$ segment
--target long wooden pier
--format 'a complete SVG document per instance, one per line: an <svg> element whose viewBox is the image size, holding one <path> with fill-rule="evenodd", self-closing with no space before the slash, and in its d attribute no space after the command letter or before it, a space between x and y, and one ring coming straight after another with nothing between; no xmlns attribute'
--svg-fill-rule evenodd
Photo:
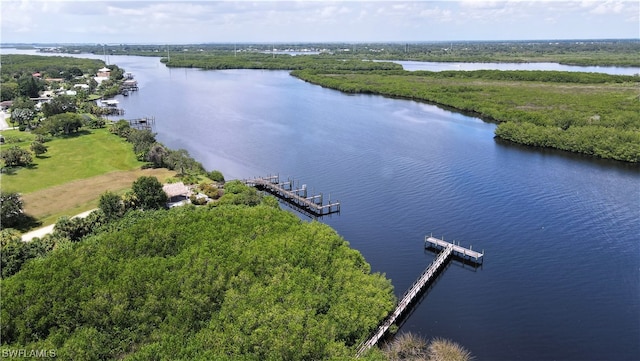
<svg viewBox="0 0 640 361"><path fill-rule="evenodd" d="M359 346L356 356L359 357L370 348L377 344L384 336L390 327L405 313L408 308L420 294L424 287L429 284L438 273L439 270L447 264L454 255L461 257L471 258L477 262L483 259L484 254L440 239L435 238L431 236L425 236L425 246L429 245L441 250L437 257L423 272L404 294L401 298L393 312L389 314L376 330L368 339Z"/></svg>
<svg viewBox="0 0 640 361"><path fill-rule="evenodd" d="M322 193L315 195L308 196L306 183L298 188L294 188L294 181L288 180L285 182L280 182L278 174L274 176L262 177L242 181L247 185L252 186L260 190L265 191L290 204L314 216L319 217L330 214L340 212L340 201L333 202L329 200L328 204L324 204L323 195Z"/></svg>

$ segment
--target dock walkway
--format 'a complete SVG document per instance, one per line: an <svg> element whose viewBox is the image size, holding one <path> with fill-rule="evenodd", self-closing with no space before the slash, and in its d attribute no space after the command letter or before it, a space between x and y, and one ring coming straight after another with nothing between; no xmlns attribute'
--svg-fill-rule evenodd
<svg viewBox="0 0 640 361"><path fill-rule="evenodd" d="M246 184L267 192L286 202L298 207L314 216L322 216L340 212L340 202L337 201L333 202L330 199L328 204L323 204L323 193L317 195L307 196L307 187L303 184L300 188L294 189L294 182L290 180L280 183L279 176L275 176L261 177L242 181Z"/></svg>
<svg viewBox="0 0 640 361"><path fill-rule="evenodd" d="M473 258L477 262L483 259L484 253L473 251L472 247L468 248L462 247L458 244L448 242L441 239L436 238L432 236L425 236L425 246L431 245L435 248L439 248L442 249L452 245L454 254L455 254L464 258Z"/></svg>
<svg viewBox="0 0 640 361"><path fill-rule="evenodd" d="M407 308L411 305L421 292L425 286L429 284L437 275L439 270L450 261L451 257L455 255L478 263L483 259L484 253L475 251L462 247L458 244L452 243L430 236L425 236L425 247L430 246L436 249L442 249L437 257L423 272L404 294L398 303L394 311L388 315L373 334L363 343L359 346L356 356L358 357L365 353L367 350L377 344L384 336L390 327L406 312Z"/></svg>
<svg viewBox="0 0 640 361"><path fill-rule="evenodd" d="M442 265L446 263L453 250L453 245L449 244L438 256L405 293L395 309L383 322L372 336L364 343L360 347L357 352L358 358L367 350L378 343L388 330L405 311L408 306L419 293L422 289L431 279Z"/></svg>

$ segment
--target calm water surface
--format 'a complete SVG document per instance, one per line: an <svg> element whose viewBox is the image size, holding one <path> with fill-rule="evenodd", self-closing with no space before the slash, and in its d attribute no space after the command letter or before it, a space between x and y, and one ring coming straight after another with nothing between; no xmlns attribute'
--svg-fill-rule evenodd
<svg viewBox="0 0 640 361"><path fill-rule="evenodd" d="M483 268L476 270L451 264L400 329L431 337L447 337L467 347L480 360L640 360L640 172L639 167L549 151L538 151L497 142L493 139L494 124L415 102L365 95L348 95L305 83L281 71L167 69L154 58L110 57L110 61L135 74L141 91L119 99L128 119L146 115L155 116L158 139L172 149L185 148L208 169L220 169L228 179L279 173L281 177L291 176L342 203L342 214L323 219L364 255L374 271L385 273L393 282L399 296L435 257L422 249L424 236L431 233L487 251Z"/></svg>
<svg viewBox="0 0 640 361"><path fill-rule="evenodd" d="M446 63L436 62L404 61L392 61L402 65L404 69L409 71L424 70L428 71L461 70L467 71L478 70L535 70L558 71L589 72L604 73L618 75L636 75L640 74L640 68L636 67L619 67L597 66L576 66L545 62L537 63L477 63L455 62Z"/></svg>

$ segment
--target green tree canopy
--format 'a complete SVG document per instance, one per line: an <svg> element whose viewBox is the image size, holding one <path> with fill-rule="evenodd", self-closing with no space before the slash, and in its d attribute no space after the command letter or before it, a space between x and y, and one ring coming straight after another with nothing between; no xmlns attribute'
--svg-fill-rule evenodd
<svg viewBox="0 0 640 361"><path fill-rule="evenodd" d="M18 193L0 191L0 228L9 228L15 225L19 220L23 213L23 203Z"/></svg>
<svg viewBox="0 0 640 361"><path fill-rule="evenodd" d="M163 145L159 143L155 143L150 147L149 151L146 156L146 160L152 163L154 167L159 168L165 166L165 160L169 154L169 150Z"/></svg>
<svg viewBox="0 0 640 361"><path fill-rule="evenodd" d="M160 209L164 208L168 199L166 194L163 190L163 186L156 177L150 176L142 176L132 183L132 189L133 193L137 201L137 206L144 210Z"/></svg>
<svg viewBox="0 0 640 361"><path fill-rule="evenodd" d="M0 101L8 101L13 99L17 97L18 95L18 83L16 82L3 82L0 86Z"/></svg>
<svg viewBox="0 0 640 361"><path fill-rule="evenodd" d="M121 358L127 360L172 359L197 360L312 360L353 358L357 346L394 306L395 299L390 282L379 274L372 274L364 258L330 228L317 222L303 222L291 213L264 206L250 207L227 206L223 207L184 207L152 212L131 212L103 233L54 251L44 258L27 262L18 273L2 281L3 296L0 300L3 323L2 344L12 348L55 348L59 358L90 360Z"/></svg>
<svg viewBox="0 0 640 361"><path fill-rule="evenodd" d="M101 209L104 214L107 221L115 220L121 217L124 213L124 205L121 197L114 193L109 191L107 191L101 195L99 202L99 209Z"/></svg>
<svg viewBox="0 0 640 361"><path fill-rule="evenodd" d="M11 108L12 111L18 109L29 109L33 111L35 111L35 107L36 103L34 101L27 97L19 97L15 99L14 99L12 103Z"/></svg>
<svg viewBox="0 0 640 361"><path fill-rule="evenodd" d="M134 152L140 160L144 159L148 153L150 149L156 142L155 134L149 130L130 129L127 136L127 141L133 144L133 148Z"/></svg>
<svg viewBox="0 0 640 361"><path fill-rule="evenodd" d="M54 98L48 102L43 105L42 110L45 116L48 117L59 114L66 113L72 113L76 112L77 108L75 99L71 96L65 95L61 95Z"/></svg>
<svg viewBox="0 0 640 361"><path fill-rule="evenodd" d="M47 133L53 135L66 135L77 132L83 125L83 119L81 115L74 113L61 113L49 117L42 122L40 126L41 132Z"/></svg>
<svg viewBox="0 0 640 361"><path fill-rule="evenodd" d="M29 97L34 98L39 96L39 91L44 89L44 84L41 80L37 80L30 74L25 74L18 79L18 92L20 96Z"/></svg>
<svg viewBox="0 0 640 361"><path fill-rule="evenodd" d="M31 154L28 150L23 149L18 146L13 146L8 148L2 149L0 152L0 157L4 162L5 166L9 167L20 166L26 166L31 164L33 160Z"/></svg>

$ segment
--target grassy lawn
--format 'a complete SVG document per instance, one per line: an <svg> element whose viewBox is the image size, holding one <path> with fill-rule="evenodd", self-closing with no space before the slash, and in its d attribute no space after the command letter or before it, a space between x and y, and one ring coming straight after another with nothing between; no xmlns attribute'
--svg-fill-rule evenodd
<svg viewBox="0 0 640 361"><path fill-rule="evenodd" d="M15 170L15 172L1 175L2 189L9 192L17 192L25 194L80 179L84 179L111 172L136 169L140 168L144 164L136 160L135 156L132 151L132 146L124 140L112 134L106 129L92 130L88 133L66 138L57 137L45 144L49 150L39 158L34 157L34 162L30 167ZM23 139L23 142L15 144L27 148L34 137L30 134L13 130L3 132L4 137L14 137Z"/></svg>
<svg viewBox="0 0 640 361"><path fill-rule="evenodd" d="M137 161L132 151L132 146L123 139L109 133L108 129L91 130L79 135L65 138L56 138L46 143L49 151L39 158L34 157L34 162L30 167L17 169L8 174L4 173L0 176L2 191L21 193L24 204L24 212L39 220L44 225L53 224L62 215L71 216L97 207L100 195L108 190L118 193L122 193L131 187L131 183L141 175L156 176L162 182L174 176L175 172L164 169L141 169L143 162ZM28 149L35 136L31 134L13 130L1 132L5 138L20 141L4 145L3 147L17 145Z"/></svg>
<svg viewBox="0 0 640 361"><path fill-rule="evenodd" d="M175 176L175 172L163 168L159 169L142 169L138 168L132 170L111 172L88 178L75 180L64 184L54 186L29 193L23 194L24 212L39 220L43 226L55 223L60 216L72 216L91 209L97 208L100 195L106 191L110 191L120 194L131 188L131 184L140 176L156 176L162 183Z"/></svg>

